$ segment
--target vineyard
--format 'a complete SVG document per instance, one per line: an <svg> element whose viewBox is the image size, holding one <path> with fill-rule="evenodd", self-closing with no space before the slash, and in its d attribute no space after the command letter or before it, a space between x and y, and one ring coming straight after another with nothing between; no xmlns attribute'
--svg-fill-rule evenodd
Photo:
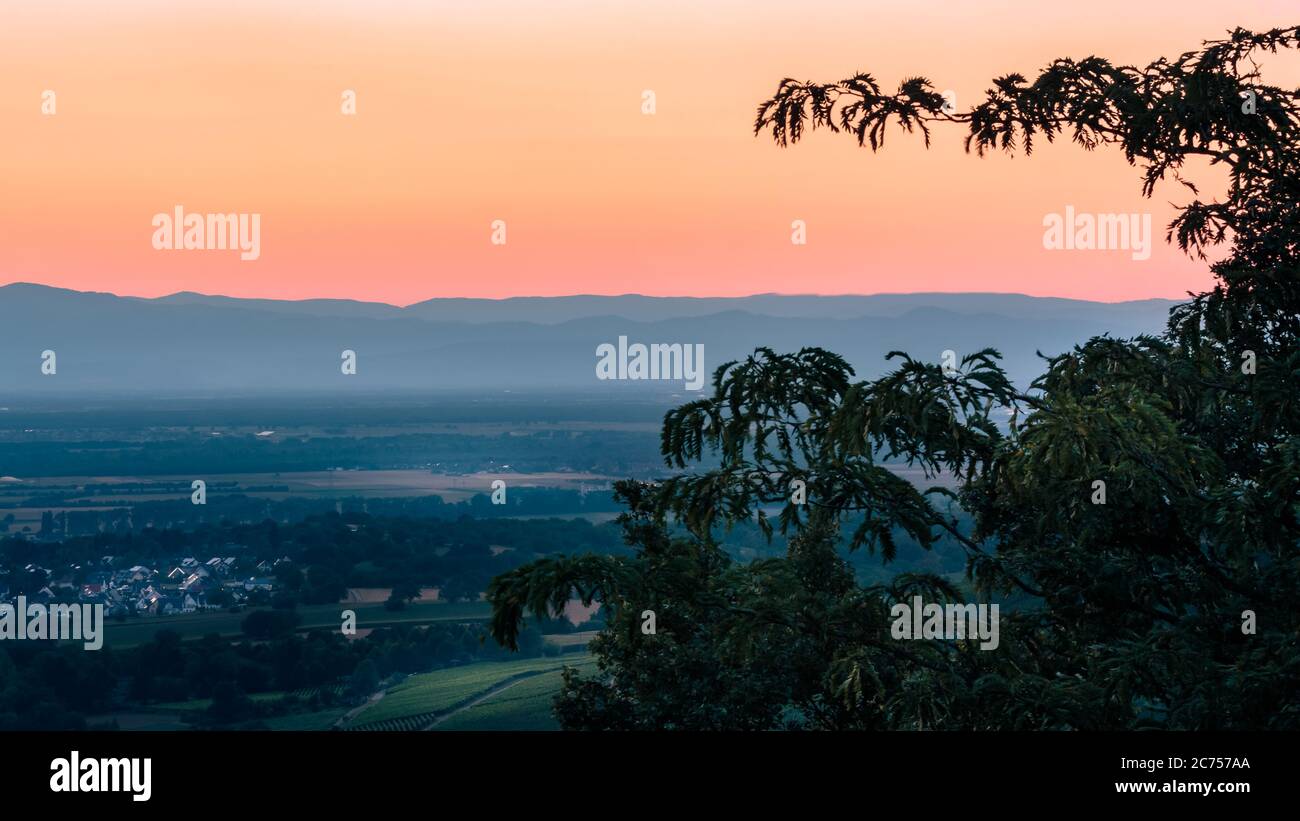
<svg viewBox="0 0 1300 821"><path fill-rule="evenodd" d="M517 680L554 673L557 683L559 672L565 666L585 667L591 664L591 656L576 655L568 659L538 658L504 662L483 662L412 676L390 690L384 696L359 713L344 729L351 731L406 731L422 729L439 717L463 708L496 689ZM549 701L544 707L549 716Z"/></svg>
<svg viewBox="0 0 1300 821"><path fill-rule="evenodd" d="M449 716L433 729L441 731L540 731L561 729L552 712L552 703L562 684L562 671L552 671L527 678L495 693L480 702ZM587 657L573 665L586 676L595 669L594 659Z"/></svg>

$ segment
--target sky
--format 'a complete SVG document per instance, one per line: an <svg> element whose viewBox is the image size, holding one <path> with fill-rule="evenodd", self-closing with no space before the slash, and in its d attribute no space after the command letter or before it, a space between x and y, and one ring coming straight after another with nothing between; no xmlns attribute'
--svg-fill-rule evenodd
<svg viewBox="0 0 1300 821"><path fill-rule="evenodd" d="M788 150L751 133L755 110L784 77L828 82L868 70L888 89L906 77L924 75L965 109L1002 73L1034 74L1054 58L1098 55L1134 65L1191 50L1231 29L1294 25L1292 2L924 2L717 0L531 0L123 2L45 0L0 7L0 284L21 281L145 297L183 291L289 299L333 297L407 304L432 297L606 294L728 296L767 292L828 294L933 291L1000 291L1112 301L1182 295L1211 285L1206 263L1186 258L1164 242L1164 227L1188 192L1170 183L1144 200L1138 174L1114 148L1089 153L1065 142L1012 158L966 155L959 127L940 128L930 149L896 129L879 155L825 131ZM1044 248L1044 218L1067 210L1091 214L1152 214L1153 249L1146 260L1126 250L1067 251ZM231 250L158 250L153 219L178 207L186 213L260 214L259 255L250 260ZM1263 63L1269 82L1296 85L1295 60L1269 56ZM791 242L796 219L805 226L806 244ZM355 115L343 111L347 91L355 94ZM654 113L643 113L646 90L654 93ZM1213 189L1216 173L1193 169Z"/></svg>

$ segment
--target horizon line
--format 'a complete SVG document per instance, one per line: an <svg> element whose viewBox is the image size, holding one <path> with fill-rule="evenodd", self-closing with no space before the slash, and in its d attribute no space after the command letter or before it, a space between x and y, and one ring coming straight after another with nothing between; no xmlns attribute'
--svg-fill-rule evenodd
<svg viewBox="0 0 1300 821"><path fill-rule="evenodd" d="M511 300L552 300L582 298L598 298L613 299L631 297L650 299L713 300L738 300L762 297L835 299L840 298L867 298L891 296L995 296L1058 300L1109 305L1118 305L1152 301L1178 302L1193 295L1190 291L1179 297L1153 296L1119 300L1103 300L1064 296L1031 294L1015 291L883 291L868 293L833 293L829 294L805 292L789 293L768 291L736 295L659 295L630 292L603 294L589 292L551 295L523 294L500 297L468 296L435 296L402 305L386 301L348 297L315 296L290 298L280 297L245 296L184 290L153 296L71 288L24 280L14 280L0 285L0 291L17 285L72 293L105 295L121 299L132 299L144 301L158 301L180 296L191 296L220 299L293 303L306 302L344 302L404 309L436 301L458 301L505 302Z"/></svg>

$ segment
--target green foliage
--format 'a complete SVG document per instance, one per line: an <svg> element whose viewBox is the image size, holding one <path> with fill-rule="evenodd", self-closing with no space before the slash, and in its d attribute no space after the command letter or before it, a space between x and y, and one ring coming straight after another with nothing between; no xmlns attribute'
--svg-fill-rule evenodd
<svg viewBox="0 0 1300 821"><path fill-rule="evenodd" d="M272 609L270 610L256 610L248 614L244 619L241 625L242 630L248 637L256 639L266 639L282 637L291 634L301 621L299 615L293 609Z"/></svg>
<svg viewBox="0 0 1300 821"><path fill-rule="evenodd" d="M367 658L362 660L353 673L349 681L348 692L354 697L368 697L378 688L380 681L379 673L373 661Z"/></svg>
<svg viewBox="0 0 1300 821"><path fill-rule="evenodd" d="M756 126L787 146L821 125L879 149L890 120L929 137L932 123L965 124L967 150L1032 150L1034 139L1067 135L1085 149L1115 144L1142 173L1145 196L1168 176L1200 195L1179 171L1192 156L1228 166L1231 185L1222 200L1182 205L1167 238L1192 255L1228 241L1228 256L1212 266L1218 285L1172 311L1165 335L1127 340L1099 337L1046 361L1046 371L1023 393L1010 383L992 349L969 354L954 371L895 352L898 368L878 380L858 382L843 359L815 348L784 355L765 349L716 369L712 394L667 414L661 444L666 463L680 469L716 453L717 467L650 485L624 482L618 493L630 510L621 519L634 556L552 558L518 567L492 582L493 636L511 644L525 611L545 615L577 592L608 607L607 628L590 643L600 671L591 677L567 674L556 713L568 728L740 728L1191 729L1300 727L1300 225L1300 95L1261 83L1256 56L1300 45L1300 29L1240 31L1188 54L1139 69L1096 59L1054 61L1032 84L1018 74L997 79L983 102L967 112L949 111L926 79L909 79L890 96L866 73L826 86L785 80L759 110ZM968 583L977 597L1003 602L1000 647L984 653L973 640L896 641L889 635L890 607L915 595L943 603L963 598L945 578L902 574L887 584L859 588L835 547L841 526L854 516L851 543L893 560L895 529L926 546L945 534L966 550ZM717 549L713 528L755 519L772 534L766 511L775 505L781 532L792 534L787 557L737 566ZM957 489L916 489L880 464L886 458L960 480ZM657 613L656 635L639 631L643 608ZM669 517L686 524L688 537L669 537ZM808 489L805 506L791 497L796 479ZM1256 633L1241 628L1247 610L1257 615ZM1255 95L1256 114L1242 110L1245 92ZM1105 482L1105 504L1093 500L1095 482Z"/></svg>

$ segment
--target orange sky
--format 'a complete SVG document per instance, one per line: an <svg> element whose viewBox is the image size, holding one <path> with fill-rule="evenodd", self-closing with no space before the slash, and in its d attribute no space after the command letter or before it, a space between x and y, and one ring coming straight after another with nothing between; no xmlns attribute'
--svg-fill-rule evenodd
<svg viewBox="0 0 1300 821"><path fill-rule="evenodd" d="M638 293L664 295L1004 291L1108 300L1181 295L1211 282L1205 267L1164 246L1162 229L1185 192L1172 185L1143 201L1137 174L1114 149L1090 154L1067 144L1042 148L1032 159L965 156L957 129L940 130L931 151L895 130L884 153L873 156L843 136L821 133L786 151L749 133L755 108L784 76L829 81L866 69L890 89L903 77L923 73L965 107L1000 73L1034 73L1054 57L1096 54L1135 64L1190 49L1234 26L1265 28L1296 23L1291 2L871 2L696 0L690 2L441 0L430 2L72 2L44 1L0 10L0 280L151 296L182 290L278 298L343 297L405 304L430 297ZM1151 259L1135 262L1127 252L1045 251L1042 218L1068 206L1080 212L1152 212L1157 237ZM190 212L260 212L261 256L244 262L235 251L154 251L150 218L179 204ZM1282 85L1300 75L1280 57L1264 60L1267 78ZM789 242L794 219L807 222L808 245ZM506 220L507 245L491 245L491 222ZM339 113L344 89L357 92L357 115ZM641 114L642 91L656 92L657 113ZM56 92L56 115L40 112L45 89Z"/></svg>

